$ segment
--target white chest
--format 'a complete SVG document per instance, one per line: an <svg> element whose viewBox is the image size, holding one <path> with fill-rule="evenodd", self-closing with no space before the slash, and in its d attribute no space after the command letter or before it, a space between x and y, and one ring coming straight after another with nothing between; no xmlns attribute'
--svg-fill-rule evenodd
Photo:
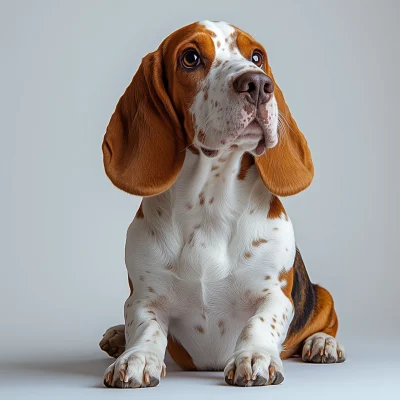
<svg viewBox="0 0 400 400"><path fill-rule="evenodd" d="M181 176L168 192L154 198L145 199L143 203L144 219L135 219L128 230L126 250L126 264L137 296L141 298L158 298L162 300L171 319L170 332L180 340L196 359L196 363L200 365L207 347L207 365L214 356L216 365L225 362L224 357L229 355L244 324L253 313L263 293L278 285L285 285L279 279L279 272L292 268L295 252L295 243L291 221L283 216L279 218L268 218L272 195L265 188L259 178L254 165L248 170L244 179L238 179L240 161L233 152L229 158L218 161L202 159L195 155L188 155Z"/></svg>

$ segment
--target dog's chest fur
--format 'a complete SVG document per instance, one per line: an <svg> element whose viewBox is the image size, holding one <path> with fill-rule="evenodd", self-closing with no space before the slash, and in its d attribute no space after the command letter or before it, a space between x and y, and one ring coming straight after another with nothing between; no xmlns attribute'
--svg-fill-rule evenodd
<svg viewBox="0 0 400 400"><path fill-rule="evenodd" d="M247 320L252 316L259 302L274 287L283 286L287 283L279 279L280 273L292 268L295 252L295 243L291 221L284 215L269 215L272 197L262 183L254 165L244 171L241 167L242 152L231 152L214 159L188 152L180 176L170 190L156 197L143 199L142 209L144 217L135 219L128 230L126 260L129 275L133 283L134 291L141 298L147 298L149 302L159 302L171 319L169 331L188 350L197 366L221 368L232 353L237 339Z"/></svg>

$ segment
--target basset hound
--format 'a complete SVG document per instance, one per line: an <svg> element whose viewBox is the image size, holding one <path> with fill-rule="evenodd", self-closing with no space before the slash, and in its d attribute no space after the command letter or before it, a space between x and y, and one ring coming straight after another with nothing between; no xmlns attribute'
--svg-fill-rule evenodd
<svg viewBox="0 0 400 400"><path fill-rule="evenodd" d="M241 386L277 385L285 379L282 360L298 354L307 363L338 363L345 360L345 349L335 338L338 322L332 297L325 288L311 283L295 240L292 224L278 196L294 195L308 187L313 179L313 163L306 140L297 125L274 78L265 49L252 36L225 22L202 21L182 28L169 35L155 51L146 55L129 85L119 101L108 125L102 147L106 174L116 187L144 198L127 232L125 256L130 292L124 307L125 324L108 329L100 343L101 348L116 359L105 372L104 384L109 387L131 388L156 386L166 371L164 357L167 350L174 361L184 370L223 370L226 384Z"/></svg>

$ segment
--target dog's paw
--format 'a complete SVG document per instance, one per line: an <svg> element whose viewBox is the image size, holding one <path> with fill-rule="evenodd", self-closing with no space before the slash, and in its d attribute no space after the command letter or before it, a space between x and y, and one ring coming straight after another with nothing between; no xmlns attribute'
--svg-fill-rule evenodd
<svg viewBox="0 0 400 400"><path fill-rule="evenodd" d="M125 325L118 325L108 329L103 336L103 337L99 344L100 348L112 357L117 358L125 351Z"/></svg>
<svg viewBox="0 0 400 400"><path fill-rule="evenodd" d="M228 363L224 370L225 380L229 385L242 386L254 386L277 385L283 382L284 379L283 366L282 362L278 354L271 354L267 351L240 351L228 361Z"/></svg>
<svg viewBox="0 0 400 400"><path fill-rule="evenodd" d="M333 337L324 333L315 333L307 339L304 343L302 353L302 357L303 361L307 362L316 363L339 363L345 361L346 356L344 347Z"/></svg>
<svg viewBox="0 0 400 400"><path fill-rule="evenodd" d="M150 352L132 351L127 350L114 363L107 368L104 375L104 385L108 387L125 388L136 388L153 387L158 385L160 380L160 376L165 376L166 368L164 362L155 354Z"/></svg>

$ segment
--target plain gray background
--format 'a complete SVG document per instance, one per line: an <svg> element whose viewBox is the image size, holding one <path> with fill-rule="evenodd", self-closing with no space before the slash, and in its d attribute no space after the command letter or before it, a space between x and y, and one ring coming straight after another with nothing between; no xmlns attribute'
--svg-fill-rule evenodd
<svg viewBox="0 0 400 400"><path fill-rule="evenodd" d="M0 285L2 389L7 390L7 397L101 396L178 397L192 390L192 397L216 396L243 397L241 389L224 387L221 373L212 374L171 372L158 388L129 392L101 389L101 376L110 362L96 346L106 328L123 321L123 303L129 293L123 259L125 232L141 200L115 189L103 173L101 144L105 128L117 102L145 54L154 50L169 32L194 21L205 19L229 21L252 34L266 47L275 76L312 151L317 176L307 192L282 200L295 226L297 240L313 282L322 284L333 293L339 318L339 337L347 348L350 359L344 365L312 366L287 361L285 382L281 387L249 389L252 396L303 394L308 398L321 395L344 398L356 394L371 397L391 389L398 378L400 322L398 304L400 269L398 260L399 194L399 39L400 2L396 1L216 1L51 1L1 1L0 15L1 71L1 237L2 248Z"/></svg>

